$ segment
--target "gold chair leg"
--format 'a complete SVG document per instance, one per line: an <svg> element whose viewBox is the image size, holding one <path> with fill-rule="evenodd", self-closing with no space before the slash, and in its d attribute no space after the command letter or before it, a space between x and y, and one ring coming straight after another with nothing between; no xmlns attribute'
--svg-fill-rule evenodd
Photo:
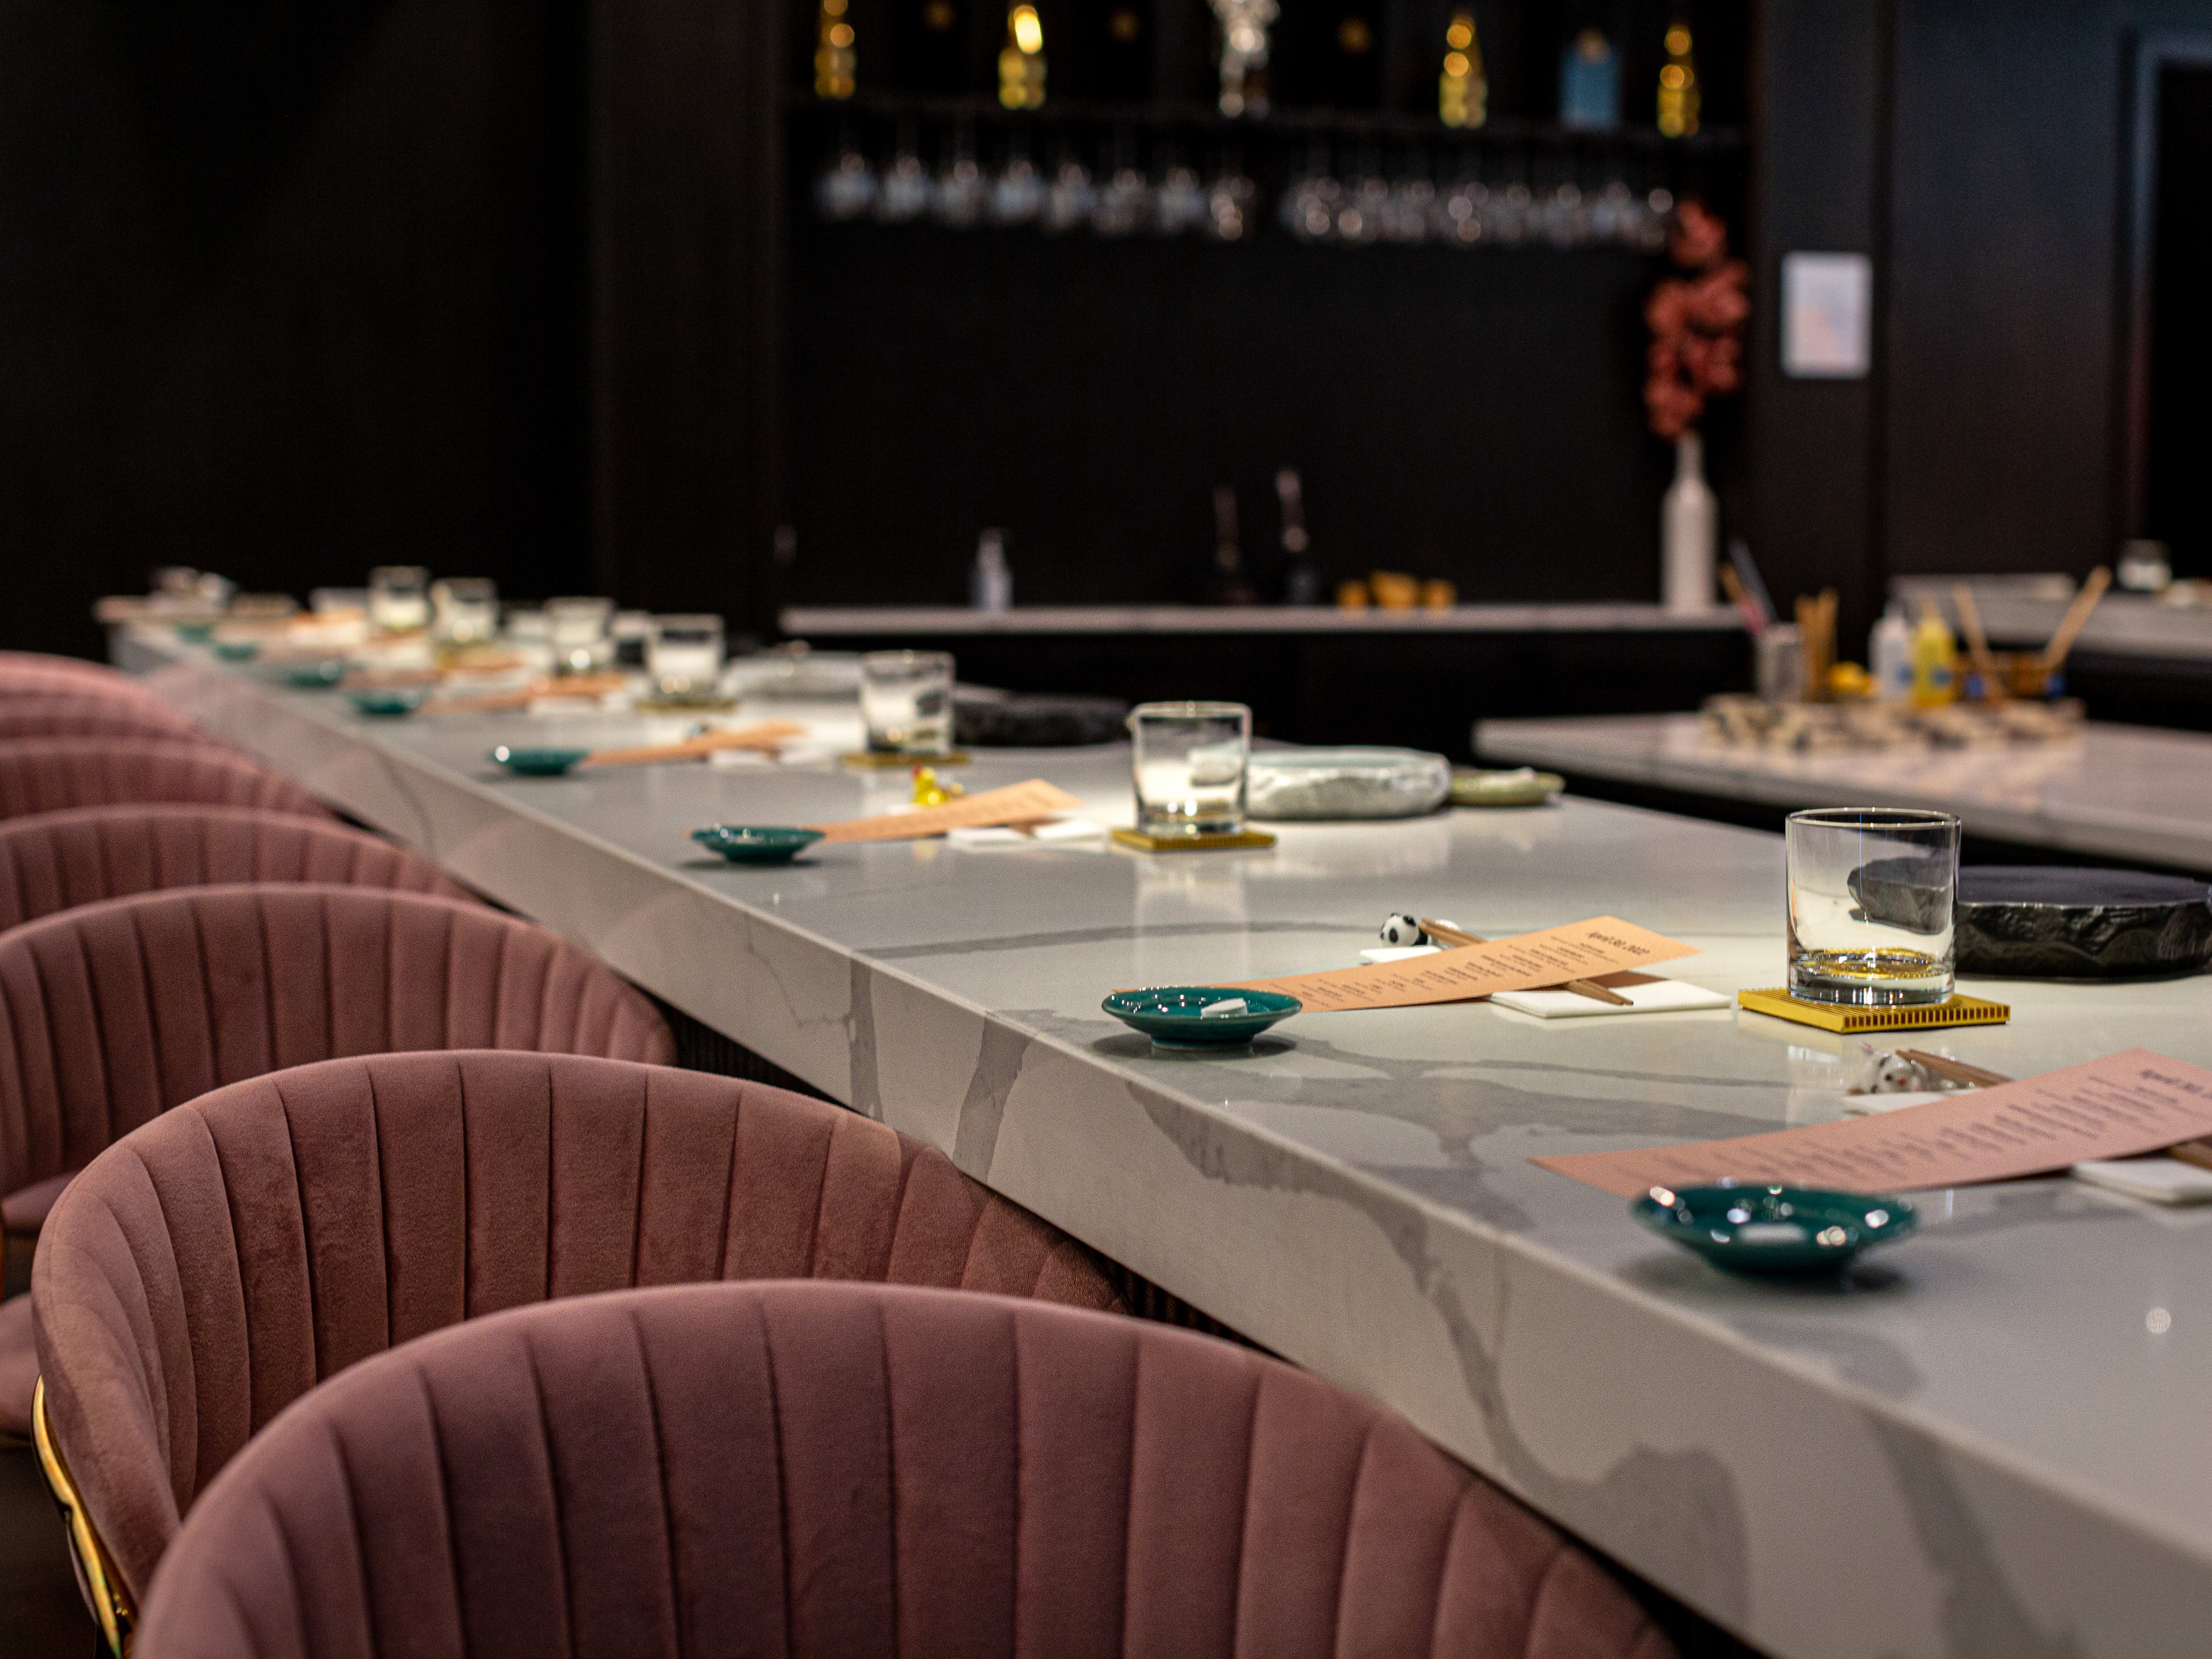
<svg viewBox="0 0 2212 1659"><path fill-rule="evenodd" d="M35 1384L32 1413L33 1437L42 1470L62 1516L82 1592L113 1659L128 1659L135 1613L106 1549L91 1524L52 1437L47 1419L43 1377Z"/></svg>

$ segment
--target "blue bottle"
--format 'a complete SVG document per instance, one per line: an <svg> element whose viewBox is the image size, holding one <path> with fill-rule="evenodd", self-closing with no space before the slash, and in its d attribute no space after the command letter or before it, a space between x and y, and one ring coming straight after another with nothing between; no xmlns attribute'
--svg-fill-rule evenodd
<svg viewBox="0 0 2212 1659"><path fill-rule="evenodd" d="M1600 29L1589 27L1579 31L1567 44L1562 53L1559 118L1564 126L1584 131L1611 131L1620 125L1620 60L1617 48Z"/></svg>

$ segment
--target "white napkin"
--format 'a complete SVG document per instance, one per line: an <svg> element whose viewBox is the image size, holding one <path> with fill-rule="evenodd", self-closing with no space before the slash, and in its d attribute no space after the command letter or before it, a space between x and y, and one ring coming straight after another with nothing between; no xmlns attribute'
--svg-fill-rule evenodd
<svg viewBox="0 0 2212 1659"><path fill-rule="evenodd" d="M1624 1007L1563 989L1498 992L1489 999L1495 1004L1544 1019L1579 1018L1729 1008L1733 1003L1728 995L1682 981L1660 978L1648 983L1613 988L1619 995L1627 998L1631 1006Z"/></svg>

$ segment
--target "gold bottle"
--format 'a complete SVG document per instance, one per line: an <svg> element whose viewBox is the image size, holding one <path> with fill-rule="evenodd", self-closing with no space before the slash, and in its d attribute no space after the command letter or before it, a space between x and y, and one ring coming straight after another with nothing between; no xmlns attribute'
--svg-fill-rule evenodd
<svg viewBox="0 0 2212 1659"><path fill-rule="evenodd" d="M1486 121L1487 86L1473 10L1462 9L1454 12L1445 33L1447 49L1439 81L1439 115L1444 125L1456 128L1481 127Z"/></svg>
<svg viewBox="0 0 2212 1659"><path fill-rule="evenodd" d="M1008 12L1006 42L999 57L1000 102L1008 109L1036 109L1044 103L1047 66L1041 20L1035 6L1025 3L1014 5Z"/></svg>
<svg viewBox="0 0 2212 1659"><path fill-rule="evenodd" d="M1668 59L1660 71L1656 105L1656 126L1662 137L1682 137L1698 131L1701 97L1693 58L1691 30L1686 22L1677 21L1668 27L1663 40Z"/></svg>
<svg viewBox="0 0 2212 1659"><path fill-rule="evenodd" d="M847 15L850 0L820 0L817 32L817 46L814 58L816 95L825 100L848 100L854 95L856 85L857 54L854 30Z"/></svg>

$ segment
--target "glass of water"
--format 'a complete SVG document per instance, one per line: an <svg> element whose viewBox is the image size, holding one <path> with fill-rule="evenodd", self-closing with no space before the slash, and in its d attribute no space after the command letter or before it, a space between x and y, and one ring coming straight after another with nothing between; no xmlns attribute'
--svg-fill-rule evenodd
<svg viewBox="0 0 2212 1659"><path fill-rule="evenodd" d="M1803 1000L1874 1006L1942 1002L1954 993L1954 919L1960 819L1944 812L1881 808L1838 808L1796 812L1787 819L1789 992Z"/></svg>
<svg viewBox="0 0 2212 1659"><path fill-rule="evenodd" d="M490 642L497 632L499 616L496 585L489 578L444 578L430 588L433 613L432 627L434 644L442 648L456 651Z"/></svg>
<svg viewBox="0 0 2212 1659"><path fill-rule="evenodd" d="M421 567L380 567L370 571L368 592L368 620L373 629L389 635L426 628L431 620L428 570Z"/></svg>
<svg viewBox="0 0 2212 1659"><path fill-rule="evenodd" d="M564 597L548 600L545 609L556 674L587 673L604 670L611 662L612 648L609 630L614 607L611 599L592 597Z"/></svg>
<svg viewBox="0 0 2212 1659"><path fill-rule="evenodd" d="M1138 830L1153 836L1237 834L1243 829L1251 716L1249 706L1231 702L1184 702L1145 703L1133 709L1127 720L1133 739L1133 771Z"/></svg>
<svg viewBox="0 0 2212 1659"><path fill-rule="evenodd" d="M870 751L928 756L946 754L951 749L954 658L948 653L908 650L866 653L860 657L860 708Z"/></svg>
<svg viewBox="0 0 2212 1659"><path fill-rule="evenodd" d="M720 615L665 615L653 618L648 642L648 674L659 696L668 698L698 699L711 697L718 690L724 655L724 623Z"/></svg>

